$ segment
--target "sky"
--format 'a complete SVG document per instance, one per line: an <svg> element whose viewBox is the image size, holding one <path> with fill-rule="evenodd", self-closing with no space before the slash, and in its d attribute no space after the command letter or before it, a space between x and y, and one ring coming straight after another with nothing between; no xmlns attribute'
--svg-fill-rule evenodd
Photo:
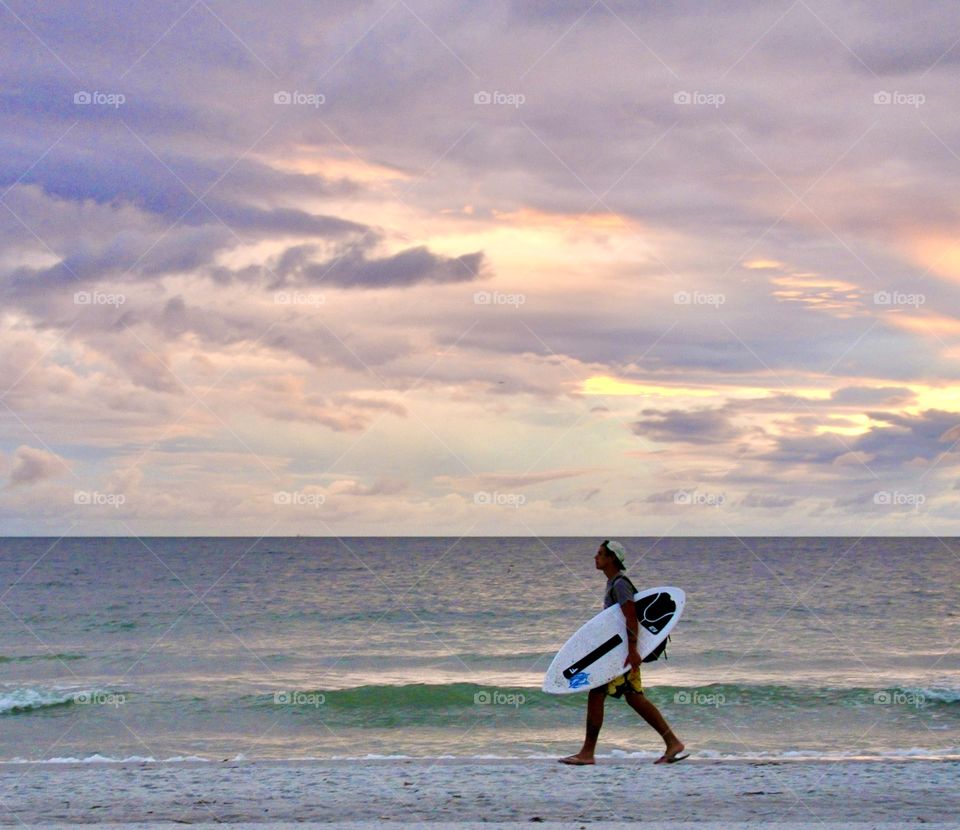
<svg viewBox="0 0 960 830"><path fill-rule="evenodd" d="M957 238L960 184L960 11L949 2L522 2L224 2L220 0L73 3L0 0L0 524L4 535L513 535L517 536L956 535L960 530L960 242Z"/></svg>

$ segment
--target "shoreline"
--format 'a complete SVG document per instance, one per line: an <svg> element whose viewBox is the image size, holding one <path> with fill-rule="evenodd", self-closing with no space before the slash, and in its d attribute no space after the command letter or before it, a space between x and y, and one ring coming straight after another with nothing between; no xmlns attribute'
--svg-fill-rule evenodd
<svg viewBox="0 0 960 830"><path fill-rule="evenodd" d="M230 758L217 760L196 758L182 759L84 759L18 760L0 761L0 772L18 770L30 767L61 769L112 768L207 768L252 765L266 768L287 766L310 767L353 765L383 766L417 764L427 766L493 766L518 765L549 766L559 762L560 756L528 757L460 757L398 756L394 757L373 757L260 759ZM875 756L823 757L810 756L794 757L742 757L728 758L696 757L692 755L681 763L685 766L708 766L845 765L960 764L960 755L930 756ZM648 757L597 756L596 767L617 766L650 766L660 753L650 753Z"/></svg>
<svg viewBox="0 0 960 830"><path fill-rule="evenodd" d="M418 830L529 830L532 821L479 821L451 822L447 821L397 822L380 820L376 821L271 821L232 823L228 825L235 830L303 830L310 827L319 830L372 830L385 826L409 827ZM536 821L535 827L547 830L617 830L624 827L640 830L767 830L772 827L781 830L809 830L815 824L810 821L685 821L620 821ZM896 830L904 826L903 822L895 821L844 822L829 822L830 830ZM115 823L91 825L106 830L170 830L171 820L130 823ZM924 830L957 830L959 823L923 823L919 825ZM221 821L201 822L184 822L197 830L215 830L224 826ZM34 824L20 826L35 830L62 830L63 824Z"/></svg>
<svg viewBox="0 0 960 830"><path fill-rule="evenodd" d="M360 760L0 764L0 826L35 827L88 824L119 828L181 823L199 826L279 827L289 824L361 828L393 823L416 827L517 827L535 822L549 827L622 826L667 827L808 826L824 823L839 827L901 827L905 823L922 823L927 827L958 827L955 785L960 776L960 761L889 760L885 761L729 761L692 758L674 766L655 766L647 759L603 759L594 767L568 767L551 760L444 759Z"/></svg>

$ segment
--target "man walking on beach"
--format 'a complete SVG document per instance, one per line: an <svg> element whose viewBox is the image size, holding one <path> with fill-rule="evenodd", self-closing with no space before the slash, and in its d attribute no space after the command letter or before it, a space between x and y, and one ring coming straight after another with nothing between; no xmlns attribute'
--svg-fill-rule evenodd
<svg viewBox="0 0 960 830"><path fill-rule="evenodd" d="M608 578L604 601L604 609L618 603L626 619L628 654L624 664L631 670L609 683L590 690L588 696L586 734L582 748L577 754L561 758L560 762L572 765L594 765L594 752L603 721L605 698L609 695L616 698L622 697L663 738L666 747L664 753L655 763L674 763L688 756L680 754L685 748L652 702L643 695L640 674L641 657L637 649L638 624L631 585L625 575L625 550L619 542L606 540L600 546L595 556L595 564Z"/></svg>

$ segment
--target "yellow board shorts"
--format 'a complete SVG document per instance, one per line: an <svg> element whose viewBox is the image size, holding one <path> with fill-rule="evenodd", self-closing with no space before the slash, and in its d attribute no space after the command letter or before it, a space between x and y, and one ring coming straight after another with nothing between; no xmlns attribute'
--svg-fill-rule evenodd
<svg viewBox="0 0 960 830"><path fill-rule="evenodd" d="M643 693L641 678L640 666L611 681L606 688L608 695L618 699L626 692Z"/></svg>

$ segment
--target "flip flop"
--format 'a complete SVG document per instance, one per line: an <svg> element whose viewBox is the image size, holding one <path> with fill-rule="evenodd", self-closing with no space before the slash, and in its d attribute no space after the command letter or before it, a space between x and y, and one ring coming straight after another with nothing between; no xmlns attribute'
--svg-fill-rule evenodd
<svg viewBox="0 0 960 830"><path fill-rule="evenodd" d="M594 765L594 761L584 761L579 759L575 759L572 755L567 757L558 759L558 762L573 766L588 765Z"/></svg>
<svg viewBox="0 0 960 830"><path fill-rule="evenodd" d="M670 758L666 758L666 756L662 756L661 758L654 762L654 764L661 764L666 763L670 764L679 762L685 759L690 757L690 753L682 755L676 755Z"/></svg>

